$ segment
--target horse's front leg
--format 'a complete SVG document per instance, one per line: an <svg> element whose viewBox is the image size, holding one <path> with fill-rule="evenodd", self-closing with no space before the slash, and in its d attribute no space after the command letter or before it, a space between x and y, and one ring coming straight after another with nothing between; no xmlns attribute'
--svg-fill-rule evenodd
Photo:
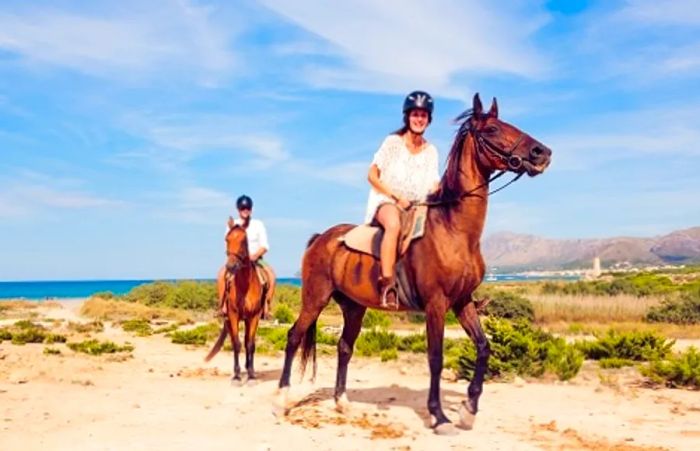
<svg viewBox="0 0 700 451"><path fill-rule="evenodd" d="M428 352L428 357L430 372L430 385L428 403L428 409L434 422L433 426L436 433L442 435L448 435L455 434L456 430L441 408L440 387L441 374L443 367L443 343L445 318L446 310L442 308L443 302L429 303L426 310L426 321Z"/></svg>
<svg viewBox="0 0 700 451"><path fill-rule="evenodd" d="M239 355L241 348L241 343L239 337L239 321L238 314L229 310L230 332L230 336L233 353L233 375L231 381L232 385L241 381L241 375L240 377L241 370L239 362Z"/></svg>
<svg viewBox="0 0 700 451"><path fill-rule="evenodd" d="M254 367L255 339L260 316L258 314L245 322L245 339L246 359L246 363L245 363L248 376L248 383L252 383L256 379Z"/></svg>
<svg viewBox="0 0 700 451"><path fill-rule="evenodd" d="M460 418L462 425L465 429L471 429L473 425L478 408L478 404L480 396L483 390L483 383L487 368L488 361L490 354L490 349L488 341L481 326L476 306L473 302L469 302L459 311L454 311L464 329L472 340L476 349L476 358L474 375L468 387L468 399L461 404L460 411Z"/></svg>

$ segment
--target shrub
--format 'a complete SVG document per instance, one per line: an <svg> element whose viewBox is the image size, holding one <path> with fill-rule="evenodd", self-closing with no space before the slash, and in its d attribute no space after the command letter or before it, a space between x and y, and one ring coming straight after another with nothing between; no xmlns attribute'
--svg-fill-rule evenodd
<svg viewBox="0 0 700 451"><path fill-rule="evenodd" d="M627 366L632 366L636 363L632 360L615 357L610 358L603 358L598 361L600 368L607 369L616 369L621 368Z"/></svg>
<svg viewBox="0 0 700 451"><path fill-rule="evenodd" d="M202 311L215 308L217 304L217 296L216 287L213 282L183 281L175 283L158 281L153 283L141 285L134 288L128 293L122 297L123 301L140 303L151 306L169 307L179 309Z"/></svg>
<svg viewBox="0 0 700 451"><path fill-rule="evenodd" d="M385 362L391 360L397 360L398 358L398 353L396 349L387 349L380 352L380 358L382 362Z"/></svg>
<svg viewBox="0 0 700 451"><path fill-rule="evenodd" d="M499 319L488 319L484 324L486 333L490 336L491 355L487 372L487 378L500 377L507 377L514 375L533 377L538 377L544 374L545 370L554 372L562 379L572 378L578 371L582 363L582 356L569 346L560 338L556 338L540 329L534 328L525 321L510 322ZM475 368L476 352L472 343L465 340L462 351L457 360L457 372L461 378L471 379Z"/></svg>
<svg viewBox="0 0 700 451"><path fill-rule="evenodd" d="M679 298L666 300L661 305L650 308L646 315L646 320L650 322L663 322L679 324L696 324L700 323L700 289L682 293Z"/></svg>
<svg viewBox="0 0 700 451"><path fill-rule="evenodd" d="M99 292L93 293L91 297L99 298L109 300L114 299L117 297L113 292L109 291L102 291L104 292Z"/></svg>
<svg viewBox="0 0 700 451"><path fill-rule="evenodd" d="M9 329L8 329L4 327L2 328L0 328L0 343L4 341L5 340L11 340L12 338L12 334Z"/></svg>
<svg viewBox="0 0 700 451"><path fill-rule="evenodd" d="M617 332L613 330L608 330L606 334L597 336L596 341L579 341L576 346L587 358L597 360L608 358L613 358L626 359L636 361L646 361L665 357L670 353L675 341L667 339L653 332L646 331L638 332Z"/></svg>
<svg viewBox="0 0 700 451"><path fill-rule="evenodd" d="M170 334L171 342L177 344L205 345L210 340L214 339L219 335L221 326L216 323L210 323L201 325L189 330L181 330L175 331Z"/></svg>
<svg viewBox="0 0 700 451"><path fill-rule="evenodd" d="M650 364L641 368L642 373L653 381L659 383L664 383L669 386L674 387L687 387L696 389L700 388L700 353L696 348L691 346L684 352L679 355L673 356L664 360L657 360L650 362Z"/></svg>
<svg viewBox="0 0 700 451"><path fill-rule="evenodd" d="M32 329L22 329L14 331L12 334L11 342L16 345L21 345L29 343L43 343L47 333L43 330L38 328L34 328Z"/></svg>
<svg viewBox="0 0 700 451"><path fill-rule="evenodd" d="M107 353L128 352L133 351L134 347L128 343L120 346L110 341L101 342L95 339L92 339L79 342L68 343L67 345L72 351L86 353L92 355L99 355Z"/></svg>
<svg viewBox="0 0 700 451"><path fill-rule="evenodd" d="M45 337L43 342L46 344L63 343L67 341L66 337L64 335L52 333L48 333Z"/></svg>
<svg viewBox="0 0 700 451"><path fill-rule="evenodd" d="M370 329L385 329L391 326L391 321L390 316L386 313L377 310L369 309L366 312L362 322L362 327Z"/></svg>
<svg viewBox="0 0 700 451"><path fill-rule="evenodd" d="M260 327L257 331L257 337L268 343L271 348L276 351L280 351L285 349L287 340L287 335L288 331L286 328L278 327Z"/></svg>
<svg viewBox="0 0 700 451"><path fill-rule="evenodd" d="M122 329L127 332L132 332L139 336L148 336L153 334L153 330L151 326L149 321L142 319L125 320L121 324Z"/></svg>
<svg viewBox="0 0 700 451"><path fill-rule="evenodd" d="M90 321L92 322L85 323L69 322L67 326L69 330L71 330L80 333L93 333L102 332L104 329L104 324L100 321Z"/></svg>
<svg viewBox="0 0 700 451"><path fill-rule="evenodd" d="M515 320L524 320L532 322L534 319L534 309L532 303L526 298L512 292L500 291L496 291L490 295L491 299L490 303L486 306L484 313L490 317L501 318Z"/></svg>
<svg viewBox="0 0 700 451"><path fill-rule="evenodd" d="M47 347L43 349L43 354L50 355L60 355L61 353L61 351L60 350L56 348Z"/></svg>
<svg viewBox="0 0 700 451"><path fill-rule="evenodd" d="M359 356L373 356L380 355L382 351L390 349L396 349L400 338L392 332L379 329L373 329L362 333L361 333L355 344L355 350Z"/></svg>
<svg viewBox="0 0 700 451"><path fill-rule="evenodd" d="M298 311L301 306L301 288L297 286L286 284L282 284L277 286L276 286L272 301L274 305L285 305L294 311Z"/></svg>
<svg viewBox="0 0 700 451"><path fill-rule="evenodd" d="M289 306L285 304L278 304L274 312L273 316L279 323L284 324L289 324L293 322L295 318L293 313Z"/></svg>

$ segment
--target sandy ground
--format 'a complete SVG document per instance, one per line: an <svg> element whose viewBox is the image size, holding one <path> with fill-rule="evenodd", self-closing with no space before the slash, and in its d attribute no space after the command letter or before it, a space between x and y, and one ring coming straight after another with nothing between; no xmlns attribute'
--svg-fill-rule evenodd
<svg viewBox="0 0 700 451"><path fill-rule="evenodd" d="M436 436L430 428L426 406L428 379L426 359L411 355L386 364L378 360L355 358L351 363L348 385L352 409L346 416L335 412L332 397L335 369L335 356L321 356L316 385L295 378L291 394L302 402L286 417L278 420L271 412L283 357L257 356L258 384L232 387L230 383L231 356L224 352L207 365L202 361L207 349L176 346L163 336L139 338L109 326L98 338L135 344L133 358L95 357L74 353L61 344L62 355L43 355L44 345L15 346L7 342L0 344L0 450L193 450L285 450L294 449L335 450L462 450L590 449L595 450L700 449L700 391L642 388L629 371L602 375L589 366L571 383L487 383L474 429L450 437ZM456 410L466 391L466 382L444 380L442 385L443 405L449 417L457 421ZM43 315L77 321L77 302L58 308L43 308Z"/></svg>

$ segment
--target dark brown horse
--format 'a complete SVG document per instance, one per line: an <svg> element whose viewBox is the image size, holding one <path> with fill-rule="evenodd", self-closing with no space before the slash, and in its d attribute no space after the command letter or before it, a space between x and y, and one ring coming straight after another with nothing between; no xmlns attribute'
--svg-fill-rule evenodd
<svg viewBox="0 0 700 451"><path fill-rule="evenodd" d="M233 225L226 236L227 257L225 281L224 297L226 316L218 339L204 361L210 361L218 352L229 334L233 349L234 363L232 383L241 382L239 359L241 344L239 337L239 321L243 320L245 324L245 336L246 368L249 382L255 380L254 362L255 342L256 332L262 311L262 304L265 294L264 289L256 272L255 263L249 258L246 232L244 228L238 225Z"/></svg>
<svg viewBox="0 0 700 451"><path fill-rule="evenodd" d="M468 388L468 397L459 409L463 428L471 429L475 418L490 350L480 323L472 294L482 281L485 267L479 246L486 214L490 178L495 171L507 171L534 176L543 172L550 163L551 150L515 127L499 120L495 98L489 112L484 112L478 94L473 98L473 108L457 119L463 121L450 151L446 170L437 193L431 197L424 237L415 241L399 263L417 308L425 312L427 333L429 366L431 375L428 406L436 433L451 433L456 431L442 410L440 396L440 377L443 365L443 339L446 312L451 308L466 332L475 344L477 352L475 374ZM277 413L288 411L291 406L287 398L292 363L298 347L303 344L302 371L310 357L315 362L316 320L332 296L343 311L344 325L338 344L338 364L335 391L336 406L341 412L347 407L346 386L347 368L367 308L381 308L377 282L380 263L372 256L352 251L339 240L354 225L337 225L310 240L303 258L302 271L302 307L298 318L289 332L277 406Z"/></svg>

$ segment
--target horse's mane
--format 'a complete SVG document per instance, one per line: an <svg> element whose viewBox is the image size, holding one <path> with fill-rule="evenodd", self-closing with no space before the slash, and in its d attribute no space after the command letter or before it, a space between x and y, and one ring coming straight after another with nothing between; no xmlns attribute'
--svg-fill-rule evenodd
<svg viewBox="0 0 700 451"><path fill-rule="evenodd" d="M471 120L474 114L472 109L468 109L458 116L454 122L460 124L450 151L447 158L447 166L439 184L438 190L430 196L429 201L447 201L455 199L461 194L459 183L459 179L460 163L464 147L464 143L468 134L471 130Z"/></svg>

